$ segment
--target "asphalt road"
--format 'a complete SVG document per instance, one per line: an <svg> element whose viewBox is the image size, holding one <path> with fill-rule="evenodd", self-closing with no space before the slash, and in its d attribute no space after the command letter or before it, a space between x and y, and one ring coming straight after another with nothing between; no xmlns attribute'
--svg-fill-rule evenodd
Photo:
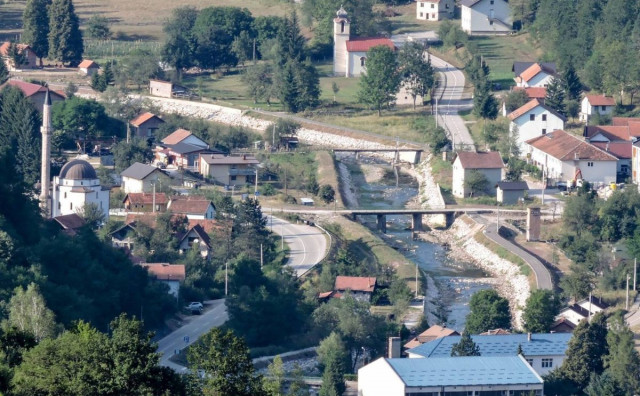
<svg viewBox="0 0 640 396"><path fill-rule="evenodd" d="M438 121L440 125L444 124L445 128L449 133L449 137L453 140L453 145L459 149L471 151L475 151L474 142L462 118L458 115L458 111L471 108L473 103L468 99L462 99L465 82L465 77L463 72L449 64L445 61L430 54L431 62L435 69L442 75L444 84L438 90L438 94L443 93L437 107L438 115Z"/></svg>
<svg viewBox="0 0 640 396"><path fill-rule="evenodd" d="M205 312L201 315L191 317L189 322L163 338L158 343L158 352L161 354L160 365L168 367L180 373L187 370L186 367L174 363L168 360L172 356L178 351L195 342L201 336L206 333L212 328L220 326L227 321L228 317L224 299L208 301L205 305ZM189 337L187 343L184 337Z"/></svg>
<svg viewBox="0 0 640 396"><path fill-rule="evenodd" d="M301 276L322 260L328 251L327 236L323 231L318 228L302 224L294 224L278 218L274 216L267 216L267 226L276 234L281 236L284 235L284 241L289 247L289 257L287 265L292 267L295 271L297 276Z"/></svg>

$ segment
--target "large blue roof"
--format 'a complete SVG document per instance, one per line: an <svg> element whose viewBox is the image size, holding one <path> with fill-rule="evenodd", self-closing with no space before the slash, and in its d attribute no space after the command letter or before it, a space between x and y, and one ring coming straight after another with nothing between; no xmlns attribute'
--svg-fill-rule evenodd
<svg viewBox="0 0 640 396"><path fill-rule="evenodd" d="M517 354L518 346L522 347L523 354L527 357L548 355L555 356L564 355L571 337L572 333L542 333L531 335L531 342L526 334L492 335L472 335L471 337L479 348L481 356L513 356ZM419 355L425 357L450 357L452 346L460 341L461 336L448 336L434 340L408 350L409 353Z"/></svg>
<svg viewBox="0 0 640 396"><path fill-rule="evenodd" d="M543 384L542 380L530 366L524 360L517 356L503 357L456 357L425 359L409 359L405 358L391 359L385 359L396 372L407 387L463 386L536 384Z"/></svg>

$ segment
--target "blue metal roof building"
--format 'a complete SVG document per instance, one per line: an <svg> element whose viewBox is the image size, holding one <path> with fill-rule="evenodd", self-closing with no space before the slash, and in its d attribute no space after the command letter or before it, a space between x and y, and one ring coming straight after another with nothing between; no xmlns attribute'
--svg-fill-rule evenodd
<svg viewBox="0 0 640 396"><path fill-rule="evenodd" d="M543 395L543 380L521 356L489 357L454 357L423 359L380 359L358 370L358 386L359 396L400 396L413 395L428 396L449 395L485 395L489 396L506 394L515 395L529 395L532 391L537 395Z"/></svg>
<svg viewBox="0 0 640 396"><path fill-rule="evenodd" d="M531 335L525 334L491 335L471 335L472 339L479 349L481 356L516 356L520 345L527 361L539 374L544 375L563 362L568 343L572 336L572 333L536 333ZM448 336L428 342L407 351L409 358L427 358L450 357L452 346L460 341L461 336Z"/></svg>

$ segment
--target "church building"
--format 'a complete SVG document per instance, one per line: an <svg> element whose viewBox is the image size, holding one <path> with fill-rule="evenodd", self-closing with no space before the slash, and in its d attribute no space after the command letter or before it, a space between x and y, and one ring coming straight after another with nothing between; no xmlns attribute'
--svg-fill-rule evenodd
<svg viewBox="0 0 640 396"><path fill-rule="evenodd" d="M334 75L349 77L360 76L365 68L367 52L372 48L376 46L387 46L395 51L395 46L391 40L383 37L371 38L350 38L350 22L346 11L342 7L337 12L337 16L334 20L334 60L333 69Z"/></svg>
<svg viewBox="0 0 640 396"><path fill-rule="evenodd" d="M75 213L81 213L85 206L90 203L93 204L103 212L106 221L109 215L109 189L102 187L93 166L86 161L78 159L75 159L65 164L61 170L59 176L54 177L53 182L52 207L53 217Z"/></svg>

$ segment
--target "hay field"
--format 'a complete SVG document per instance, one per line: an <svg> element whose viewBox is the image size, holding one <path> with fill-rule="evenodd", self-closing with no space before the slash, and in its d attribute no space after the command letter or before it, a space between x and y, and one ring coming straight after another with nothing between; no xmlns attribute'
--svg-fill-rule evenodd
<svg viewBox="0 0 640 396"><path fill-rule="evenodd" d="M254 16L273 15L285 15L293 5L285 0L246 0L241 2L236 0L182 0L178 1L170 0L74 0L76 11L81 19L81 24L95 14L101 15L108 18L112 24L111 29L114 34L122 33L131 39L154 40L163 38L162 25L169 16L172 9L181 6L193 6L199 9L211 6L224 6L245 7L249 9ZM21 14L26 2L25 0L9 0L4 4L0 4L0 35L15 34L21 27Z"/></svg>

